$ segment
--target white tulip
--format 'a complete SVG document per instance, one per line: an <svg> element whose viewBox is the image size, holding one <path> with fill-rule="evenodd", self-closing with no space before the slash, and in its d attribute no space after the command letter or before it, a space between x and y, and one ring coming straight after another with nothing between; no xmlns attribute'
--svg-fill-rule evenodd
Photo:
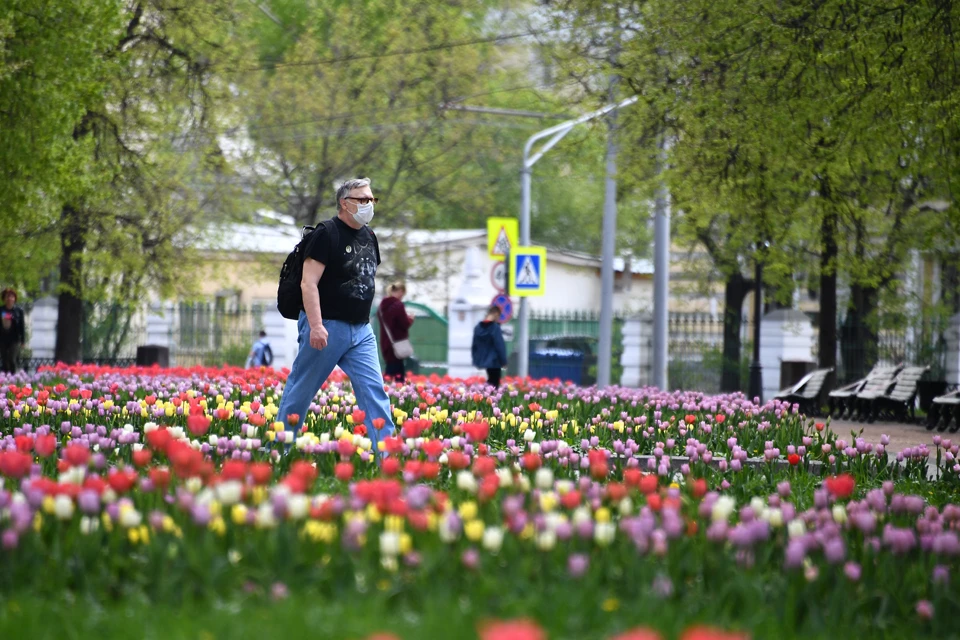
<svg viewBox="0 0 960 640"><path fill-rule="evenodd" d="M616 531L615 525L611 522L603 522L595 524L594 537L596 543L601 546L607 546L613 542Z"/></svg>
<svg viewBox="0 0 960 640"><path fill-rule="evenodd" d="M74 504L70 497L61 494L56 496L54 500L54 515L61 520L67 520L73 517L74 509Z"/></svg>
<svg viewBox="0 0 960 640"><path fill-rule="evenodd" d="M287 510L289 518L293 520L303 520L308 514L310 505L307 497L301 494L290 495L287 501Z"/></svg>
<svg viewBox="0 0 960 640"><path fill-rule="evenodd" d="M796 538L802 536L806 533L806 527L804 523L801 519L797 518L798 519L791 520L787 526L788 536L791 538Z"/></svg>
<svg viewBox="0 0 960 640"><path fill-rule="evenodd" d="M844 505L840 503L833 504L832 514L834 521L838 524L842 525L846 523L848 518L846 509Z"/></svg>
<svg viewBox="0 0 960 640"><path fill-rule="evenodd" d="M501 549L504 536L503 530L498 527L489 527L483 532L482 543L483 548L490 552L495 554Z"/></svg>
<svg viewBox="0 0 960 640"><path fill-rule="evenodd" d="M471 493L475 493L478 488L478 484L474 475L470 472L466 470L460 470L457 475L457 487L462 490Z"/></svg>
<svg viewBox="0 0 960 640"><path fill-rule="evenodd" d="M551 469L545 468L539 468L535 475L535 483L536 487L542 490L548 490L552 488L554 480L554 475Z"/></svg>
<svg viewBox="0 0 960 640"><path fill-rule="evenodd" d="M397 532L385 531L380 534L379 541L381 555L394 557L400 554L400 536Z"/></svg>
<svg viewBox="0 0 960 640"><path fill-rule="evenodd" d="M712 510L711 517L712 521L717 522L726 522L736 507L736 503L734 499L728 496L720 496L715 503Z"/></svg>

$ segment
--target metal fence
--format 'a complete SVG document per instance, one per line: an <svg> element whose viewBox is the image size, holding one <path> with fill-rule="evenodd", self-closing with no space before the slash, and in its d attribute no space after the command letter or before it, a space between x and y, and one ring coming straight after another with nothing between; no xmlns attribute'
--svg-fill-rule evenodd
<svg viewBox="0 0 960 640"><path fill-rule="evenodd" d="M668 317L668 382L672 389L693 389L716 394L721 390L721 379L723 368L723 346L724 324L721 316L703 313L671 313ZM753 340L753 324L747 316L742 316L740 329L741 355L737 364L741 388L746 390Z"/></svg>
<svg viewBox="0 0 960 640"><path fill-rule="evenodd" d="M232 307L222 301L182 303L165 307L169 315L171 364L182 366L243 365L262 325L266 306ZM858 337L842 321L838 322L837 379L840 384L861 378L875 364L905 363L931 366L928 380L943 380L945 368L947 320L940 317L928 317L910 325L903 317L884 317L870 333ZM595 382L599 332L599 314L594 311L533 311L530 315L530 374L537 377L560 378L587 385ZM723 316L703 313L670 313L668 319L668 379L672 388L695 389L710 393L719 392L723 366ZM146 311L115 305L86 305L81 334L83 362L122 366L134 363L138 346L146 344ZM424 374L446 374L448 351L448 320L425 305L409 302L406 309L417 318L409 333L417 354L407 369ZM741 389L746 389L753 342L753 322L745 315L740 326L741 350L737 365ZM611 380L619 381L621 373L623 315L614 316ZM515 334L507 331L508 373L516 373ZM30 369L55 362L51 359L38 359L27 349L23 354L23 364ZM819 352L818 327L814 324L814 360ZM375 333L380 334L375 312L371 318Z"/></svg>
<svg viewBox="0 0 960 640"><path fill-rule="evenodd" d="M231 308L221 303L203 303L181 303L174 307L171 327L170 354L171 362L179 366L195 366L244 365L252 345L263 326L263 318L266 307L262 305Z"/></svg>
<svg viewBox="0 0 960 640"><path fill-rule="evenodd" d="M839 383L847 383L863 378L874 364L890 365L905 364L930 366L927 378L931 380L942 380L945 373L946 346L945 333L947 328L946 319L938 317L926 317L910 326L903 322L900 326L881 327L872 331L873 335L866 334L857 339L856 332L838 322L837 351L837 379ZM819 354L819 333L814 351Z"/></svg>

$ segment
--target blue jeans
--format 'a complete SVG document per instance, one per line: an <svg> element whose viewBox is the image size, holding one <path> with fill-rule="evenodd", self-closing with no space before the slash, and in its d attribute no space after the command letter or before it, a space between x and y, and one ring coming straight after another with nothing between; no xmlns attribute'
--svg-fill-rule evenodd
<svg viewBox="0 0 960 640"><path fill-rule="evenodd" d="M328 344L324 349L318 350L309 345L310 329L305 312L301 311L298 321L298 340L299 350L288 377L281 399L277 420L286 423L286 415L293 414L300 416L297 425L293 426L296 438L310 405L322 385L337 365L349 376L359 409L366 413L365 424L368 436L372 442L372 454L379 458L378 442L395 432L394 422L380 367L376 340L369 323L353 324L337 320L324 320L323 325L328 333ZM375 418L382 418L385 426L379 431L372 426Z"/></svg>

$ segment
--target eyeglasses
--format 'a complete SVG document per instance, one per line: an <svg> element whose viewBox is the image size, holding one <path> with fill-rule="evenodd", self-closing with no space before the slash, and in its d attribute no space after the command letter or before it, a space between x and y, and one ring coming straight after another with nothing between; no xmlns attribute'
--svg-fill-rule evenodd
<svg viewBox="0 0 960 640"><path fill-rule="evenodd" d="M365 205L371 203L375 204L379 202L379 199L375 197L349 197L349 196L344 199L354 200L360 204Z"/></svg>

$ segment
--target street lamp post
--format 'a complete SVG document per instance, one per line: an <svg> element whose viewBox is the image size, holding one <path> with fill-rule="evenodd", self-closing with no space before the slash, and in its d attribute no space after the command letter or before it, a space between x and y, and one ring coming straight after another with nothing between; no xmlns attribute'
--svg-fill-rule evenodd
<svg viewBox="0 0 960 640"><path fill-rule="evenodd" d="M531 192L532 167L540 159L576 126L620 108L636 103L639 97L633 96L618 103L609 105L574 119L566 121L536 133L527 140L523 150L523 158L521 174L520 246L530 246ZM527 299L521 296L518 323L518 375L525 378L529 372L529 308ZM531 154L534 143L545 138L550 138L536 153Z"/></svg>
<svg viewBox="0 0 960 640"><path fill-rule="evenodd" d="M758 398L762 403L762 367L760 361L760 334L762 311L762 261L758 245L755 261L755 283L754 306L753 351L753 358L750 366L749 393L750 398Z"/></svg>

